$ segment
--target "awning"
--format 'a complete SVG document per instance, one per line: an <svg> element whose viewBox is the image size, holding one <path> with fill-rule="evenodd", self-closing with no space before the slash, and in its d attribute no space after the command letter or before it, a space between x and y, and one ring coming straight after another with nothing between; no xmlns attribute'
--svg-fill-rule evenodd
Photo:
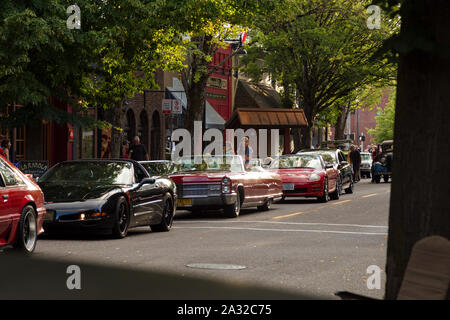
<svg viewBox="0 0 450 320"><path fill-rule="evenodd" d="M260 83L250 82L239 78L237 85L234 108L236 109L240 108L259 107L264 108L268 108L281 107L281 99L279 94L274 88Z"/></svg>
<svg viewBox="0 0 450 320"><path fill-rule="evenodd" d="M308 124L306 117L302 109L267 108L240 108L235 110L228 122L225 124L226 128L253 128L257 129L259 128L274 129L306 127Z"/></svg>

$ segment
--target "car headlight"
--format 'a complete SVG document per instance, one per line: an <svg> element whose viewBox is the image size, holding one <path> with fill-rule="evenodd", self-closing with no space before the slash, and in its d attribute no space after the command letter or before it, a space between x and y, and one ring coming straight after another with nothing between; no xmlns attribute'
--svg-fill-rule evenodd
<svg viewBox="0 0 450 320"><path fill-rule="evenodd" d="M309 178L309 181L319 181L321 178L322 177L318 174L311 174Z"/></svg>
<svg viewBox="0 0 450 320"><path fill-rule="evenodd" d="M230 193L231 191L231 179L227 177L224 177L222 180L222 193Z"/></svg>

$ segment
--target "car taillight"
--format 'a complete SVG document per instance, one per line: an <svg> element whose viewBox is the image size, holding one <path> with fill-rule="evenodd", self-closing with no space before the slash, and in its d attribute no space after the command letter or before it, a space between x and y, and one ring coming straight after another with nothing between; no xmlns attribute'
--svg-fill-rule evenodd
<svg viewBox="0 0 450 320"><path fill-rule="evenodd" d="M222 193L231 193L231 179L227 177L224 177L222 180Z"/></svg>

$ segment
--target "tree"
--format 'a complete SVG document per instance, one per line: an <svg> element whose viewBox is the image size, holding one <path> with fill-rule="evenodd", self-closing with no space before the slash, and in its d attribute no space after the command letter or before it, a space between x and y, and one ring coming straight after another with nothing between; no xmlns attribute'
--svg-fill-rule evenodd
<svg viewBox="0 0 450 320"><path fill-rule="evenodd" d="M285 2L284 7L277 10L270 16L255 22L257 29L252 35L251 49L259 53L262 64L251 63L246 70L256 79L263 73L270 73L276 80L287 79L295 85L300 107L304 110L309 126L301 130L301 147L311 147L311 130L313 125L323 113L338 105L347 105L350 97L355 95L355 91L366 86L378 84L392 80L395 69L388 60L379 58L373 54L383 43L393 31L389 28L395 25L396 21L387 22L386 20L379 30L368 30L366 23L367 18L365 6L370 4L366 1L324 1L299 0Z"/></svg>
<svg viewBox="0 0 450 320"><path fill-rule="evenodd" d="M450 127L448 123L448 107L450 103L450 96L448 90L450 86L450 34L446 31L450 30L450 7L446 0L401 0L401 9L398 5L399 1L379 1L395 14L399 11L402 21L401 32L386 43L386 47L399 55L398 78L394 135L393 181L391 191L386 273L387 277L385 299L396 299L411 253L413 245L421 239L431 235L438 235L450 239L450 205L448 201L450 172L446 169L450 155L450 150L447 146L450 135Z"/></svg>
<svg viewBox="0 0 450 320"><path fill-rule="evenodd" d="M376 116L377 123L375 129L369 129L368 133L372 136L377 144L381 144L385 140L394 140L394 131L395 109L395 99L396 95L395 88L392 88L389 94L389 101L384 109L378 108L379 115Z"/></svg>
<svg viewBox="0 0 450 320"><path fill-rule="evenodd" d="M13 1L7 0L0 3L0 105L4 106L15 101L25 106L1 121L13 127L38 120L55 120L60 123L89 124L101 124L87 117L80 117L76 115L91 106L105 109L106 120L113 126L112 137L112 157L118 157L120 151L122 116L122 103L125 98L134 96L145 88L155 88L154 71L159 68L181 69L184 51L168 21L159 18L156 10L160 4L153 0L78 0L77 4L81 10L81 29L67 29L66 21L69 16L65 11L73 2L68 0L32 1ZM52 106L50 98L66 101L74 107L74 112L69 114Z"/></svg>
<svg viewBox="0 0 450 320"><path fill-rule="evenodd" d="M186 58L186 67L181 71L182 81L187 98L187 111L184 121L184 127L193 133L194 121L203 121L205 113L205 105L206 101L205 90L207 81L213 72L219 70L224 63L241 52L241 48L236 48L229 57L211 67L211 62L217 50L228 46L227 40L236 39L244 30L253 16L269 10L279 1L263 0L188 0L182 1L174 0L165 2L165 6L160 6L159 15L166 17L165 19L173 22L172 26L185 36Z"/></svg>
<svg viewBox="0 0 450 320"><path fill-rule="evenodd" d="M89 68L89 48L85 47L88 42L94 47L97 43L94 34L87 32L82 33L77 30L69 30L66 25L68 1L54 0L21 1L3 0L0 4L0 108L5 108L9 104L16 102L25 106L7 117L3 116L0 120L3 125L16 126L39 120L55 120L60 123L81 121L82 119L53 107L50 102L49 97L70 102L77 108L76 100L71 97L79 92L81 75Z"/></svg>

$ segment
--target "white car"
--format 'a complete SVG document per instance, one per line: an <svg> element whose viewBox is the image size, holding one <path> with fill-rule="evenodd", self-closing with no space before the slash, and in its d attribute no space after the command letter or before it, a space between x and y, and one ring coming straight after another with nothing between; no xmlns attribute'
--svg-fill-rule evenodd
<svg viewBox="0 0 450 320"><path fill-rule="evenodd" d="M361 152L361 165L360 169L361 177L364 178L364 177L371 178L372 157L371 153L367 152Z"/></svg>

